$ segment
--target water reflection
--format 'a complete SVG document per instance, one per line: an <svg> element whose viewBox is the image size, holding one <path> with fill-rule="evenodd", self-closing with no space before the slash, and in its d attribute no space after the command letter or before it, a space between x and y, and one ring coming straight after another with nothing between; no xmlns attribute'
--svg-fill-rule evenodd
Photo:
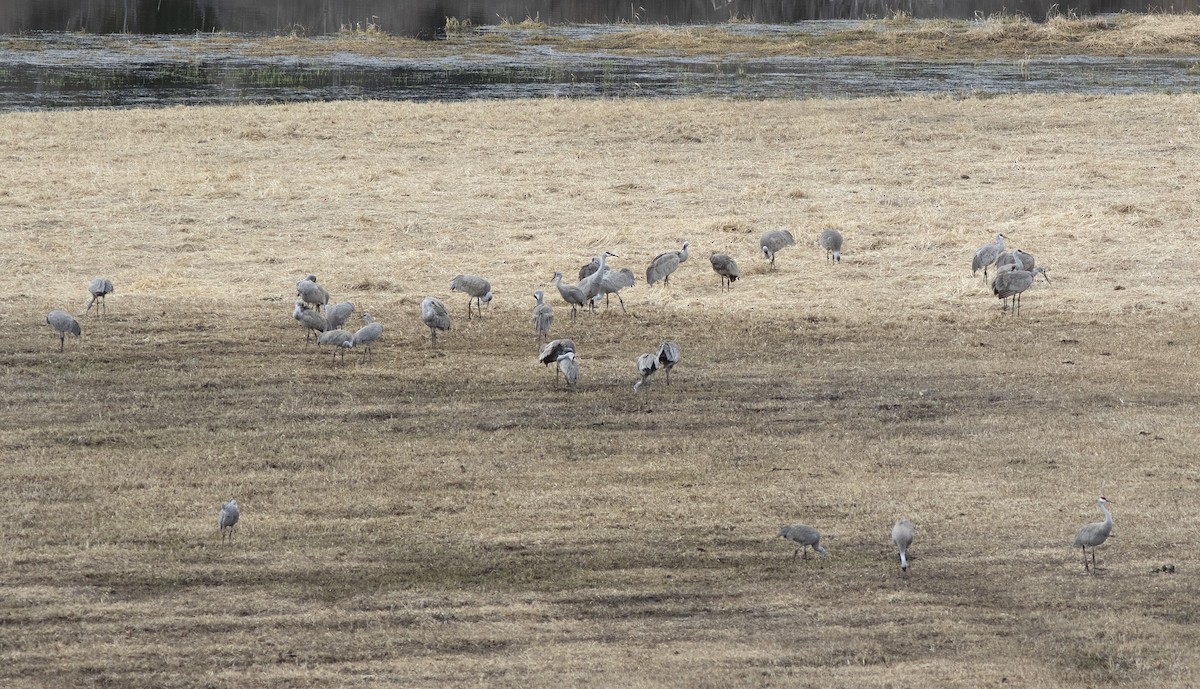
<svg viewBox="0 0 1200 689"><path fill-rule="evenodd" d="M476 26L532 17L554 24L613 23L713 23L737 19L771 24L813 20L882 17L900 9L918 18L968 18L1002 12L1024 14L1041 21L1052 8L1068 9L1081 15L1127 11L1196 12L1199 0L1081 0L1062 5L1056 0L661 0L657 2L631 2L624 0L371 0L5 0L0 3L0 34L40 31L159 34L221 31L276 34L297 31L312 35L332 34L343 28L372 24L391 34L435 37L448 16L471 21Z"/></svg>
<svg viewBox="0 0 1200 689"><path fill-rule="evenodd" d="M246 37L162 36L144 40L132 51L125 41L81 34L26 36L20 48L0 48L0 111L80 107L117 107L252 103L357 99L408 100L540 97L658 97L709 96L747 98L788 98L924 94L1200 92L1200 71L1194 58L1059 58L938 62L863 57L819 58L789 57L726 59L559 53L533 43L503 55L398 58L339 53L317 59L292 56L256 57L248 49L259 42ZM818 22L788 27L744 25L746 31L818 31L847 28L847 22ZM555 29L576 38L622 29L608 25ZM221 51L196 51L197 42L220 42Z"/></svg>

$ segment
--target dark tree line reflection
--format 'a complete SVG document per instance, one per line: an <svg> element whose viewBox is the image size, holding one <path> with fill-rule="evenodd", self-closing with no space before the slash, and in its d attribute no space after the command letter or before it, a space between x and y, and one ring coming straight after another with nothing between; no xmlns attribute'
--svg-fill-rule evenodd
<svg viewBox="0 0 1200 689"><path fill-rule="evenodd" d="M475 25L495 24L504 19L519 21L529 16L550 23L707 23L728 21L732 18L769 23L787 23L818 19L853 19L887 16L899 9L919 18L968 18L1000 12L1020 13L1041 21L1049 11L1070 11L1080 15L1126 11L1157 11L1196 12L1198 0L1081 0L1066 3L1043 0L670 0L655 2L647 0L368 0L3 0L0 4L0 34L39 31L82 31L90 33L183 33L222 31L272 34L299 31L309 34L330 34L344 28L374 24L387 33L433 37L449 17L468 19Z"/></svg>

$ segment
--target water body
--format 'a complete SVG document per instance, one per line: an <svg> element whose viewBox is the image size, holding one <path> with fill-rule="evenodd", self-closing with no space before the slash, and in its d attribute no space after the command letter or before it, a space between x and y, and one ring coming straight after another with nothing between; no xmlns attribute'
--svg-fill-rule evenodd
<svg viewBox="0 0 1200 689"><path fill-rule="evenodd" d="M72 108L298 102L355 99L402 100L460 100L481 98L592 97L651 98L694 96L770 98L844 97L943 93L957 95L1017 93L1125 93L1200 92L1200 58L1112 58L1064 57L1036 59L939 62L870 57L727 59L561 53L544 44L515 42L513 54L439 57L420 59L376 57L342 52L319 58L250 56L254 37L157 36L130 42L86 34L36 34L0 49L0 111ZM736 25L736 31L824 31L848 28L856 23L836 21L774 26ZM576 38L628 29L613 24L559 28ZM198 49L198 43L220 40L220 51Z"/></svg>
<svg viewBox="0 0 1200 689"><path fill-rule="evenodd" d="M308 35L328 35L345 28L372 24L393 35L434 37L449 17L467 20L477 27L530 17L553 24L658 23L688 24L726 22L732 18L770 25L811 20L879 18L900 10L918 18L968 19L998 13L1023 14L1039 22L1052 10L1086 15L1121 12L1197 12L1199 0L924 0L658 0L651 2L620 0L3 0L0 4L0 34L49 31L60 32L167 34L221 31L262 34L302 32Z"/></svg>

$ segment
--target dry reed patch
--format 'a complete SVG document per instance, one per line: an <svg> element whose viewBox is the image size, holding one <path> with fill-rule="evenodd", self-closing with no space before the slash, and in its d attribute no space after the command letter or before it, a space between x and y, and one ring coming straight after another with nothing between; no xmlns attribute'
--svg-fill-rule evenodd
<svg viewBox="0 0 1200 689"><path fill-rule="evenodd" d="M8 276L20 289L2 304L0 387L10 422L0 431L6 521L4 678L8 684L59 684L299 686L336 683L558 685L570 681L759 685L764 681L874 687L887 683L1187 686L1194 672L1197 524L1188 507L1194 475L1196 202L1187 187L1195 158L1196 98L1159 96L765 102L645 102L374 103L4 115L0 135ZM688 239L693 252L666 290L638 283L618 306L572 321L554 293L555 333L580 342L581 391L570 395L534 359L529 292L607 248L639 274L650 257ZM372 365L329 365L289 317L293 283L308 272L379 317L386 329ZM971 252L998 229L1050 266L1053 283L1027 293L1023 318L1008 318L968 269ZM83 319L84 337L59 355L41 318L51 306L83 307L86 280L99 273L117 281L107 320ZM634 357L669 336L684 345L684 360L644 414L631 394ZM1100 553L1104 573L1089 579L1068 546L1074 527L1099 516L1090 502L1101 492L1116 500L1117 535ZM797 564L774 530L796 520L821 526L832 558ZM489 276L498 296L481 321L465 321L465 296L447 291L459 271ZM912 578L900 581L886 530L902 514L919 523ZM456 324L432 351L416 310L425 293L445 298ZM754 243L763 229L791 228L799 239L769 272ZM213 521L220 499L240 501L245 519L234 546L220 546ZM705 258L717 249L738 258L745 278L723 294ZM826 223L847 234L845 262L831 267L812 242Z"/></svg>

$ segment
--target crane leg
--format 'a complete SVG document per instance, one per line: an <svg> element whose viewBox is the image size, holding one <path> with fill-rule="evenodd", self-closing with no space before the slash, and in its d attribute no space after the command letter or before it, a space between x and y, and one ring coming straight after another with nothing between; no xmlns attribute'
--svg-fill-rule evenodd
<svg viewBox="0 0 1200 689"><path fill-rule="evenodd" d="M623 313L627 314L627 311L624 305L623 300L618 293L617 295L619 300L620 305L622 309Z"/></svg>

